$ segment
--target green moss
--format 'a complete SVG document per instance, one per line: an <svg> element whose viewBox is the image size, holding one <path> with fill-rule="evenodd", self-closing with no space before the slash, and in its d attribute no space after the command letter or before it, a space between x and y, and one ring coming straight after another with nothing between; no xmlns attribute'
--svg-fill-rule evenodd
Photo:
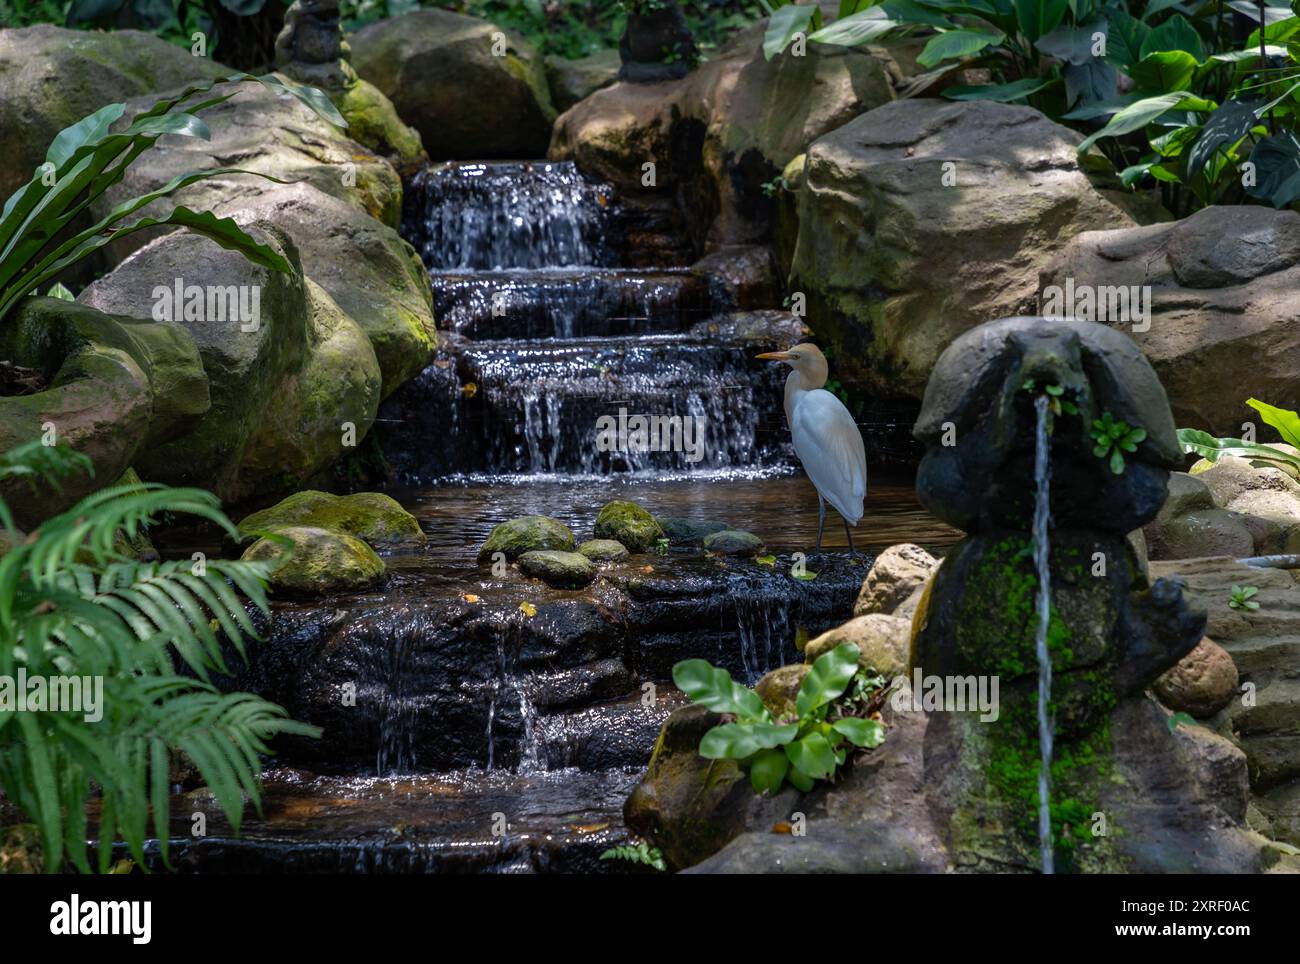
<svg viewBox="0 0 1300 964"><path fill-rule="evenodd" d="M573 552L575 541L572 532L559 520L547 516L533 515L509 520L496 526L480 549L478 559L480 563L487 562L498 552L503 553L507 559L513 560L530 551L555 550L565 552Z"/></svg>
<svg viewBox="0 0 1300 964"><path fill-rule="evenodd" d="M608 503L601 509L594 527L594 538L616 540L633 552L642 552L651 548L664 534L661 527L651 514L634 502L616 500Z"/></svg>
<svg viewBox="0 0 1300 964"><path fill-rule="evenodd" d="M276 535L289 540L292 547L291 555L271 574L270 582L273 589L304 595L357 591L371 587L383 579L385 564L365 542L346 534L310 526L294 526L277 529ZM242 559L251 561L275 559L283 554L282 546L264 537L245 550Z"/></svg>
<svg viewBox="0 0 1300 964"><path fill-rule="evenodd" d="M426 539L417 521L389 496L379 493L359 493L341 496L314 490L306 490L292 495L273 506L245 517L239 524L238 528L244 541L251 539L255 533L278 531L289 526L310 526L350 535L375 545L420 544Z"/></svg>

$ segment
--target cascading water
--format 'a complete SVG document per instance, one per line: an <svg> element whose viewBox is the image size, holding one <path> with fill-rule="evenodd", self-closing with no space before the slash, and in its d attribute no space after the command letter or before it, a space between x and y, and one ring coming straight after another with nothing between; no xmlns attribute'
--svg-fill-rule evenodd
<svg viewBox="0 0 1300 964"><path fill-rule="evenodd" d="M761 348L751 333L720 331L710 320L733 310L727 286L718 278L672 263L653 268L621 267L624 213L608 187L592 181L568 163L447 164L420 174L408 194L405 229L429 268L436 317L444 334L438 359L385 403L378 422L381 444L399 481L416 486L453 476L649 474L770 469L789 464L790 455L781 406L780 371L752 363L753 353L797 339L798 324L786 314L772 311ZM701 436L695 452L683 445L643 450L632 444L613 450L596 443L601 418L638 415L683 419ZM429 438L446 437L449 418L456 429L455 444L429 445Z"/></svg>
<svg viewBox="0 0 1300 964"><path fill-rule="evenodd" d="M1038 783L1039 814L1038 821L1042 866L1044 874L1054 874L1054 854L1052 837L1050 803L1050 785L1054 728L1050 707L1052 683L1052 669L1048 641L1051 613L1050 548L1050 488L1051 476L1050 453L1051 416L1048 395L1041 395L1036 399L1035 502L1033 529L1034 560L1037 574L1037 613L1036 650L1039 670L1037 711L1041 761Z"/></svg>

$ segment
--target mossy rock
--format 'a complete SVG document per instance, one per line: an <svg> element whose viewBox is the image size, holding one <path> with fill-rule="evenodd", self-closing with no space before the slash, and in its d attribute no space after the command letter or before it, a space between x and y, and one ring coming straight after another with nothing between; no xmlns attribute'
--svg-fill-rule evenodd
<svg viewBox="0 0 1300 964"><path fill-rule="evenodd" d="M426 537L415 518L405 511L397 501L381 493L357 493L341 496L314 490L306 490L292 495L273 506L245 517L238 525L242 541L246 543L255 537L253 533L278 531L284 527L303 526L318 527L360 538L373 546L424 544Z"/></svg>
<svg viewBox="0 0 1300 964"><path fill-rule="evenodd" d="M798 715L796 701L804 680L811 668L809 663L802 663L784 666L765 674L755 685L755 690L774 719Z"/></svg>
<svg viewBox="0 0 1300 964"><path fill-rule="evenodd" d="M329 90L329 96L348 123L347 134L355 140L388 159L401 174L414 174L427 159L419 134L414 128L406 126L398 115L392 103L381 91L368 81L358 80L339 91Z"/></svg>
<svg viewBox="0 0 1300 964"><path fill-rule="evenodd" d="M507 559L514 560L526 552L550 550L569 552L574 551L575 541L572 531L559 520L546 516L535 515L511 519L494 527L478 553L479 563L490 561L496 552L504 553Z"/></svg>
<svg viewBox="0 0 1300 964"><path fill-rule="evenodd" d="M742 530L727 529L707 535L703 541L704 548L708 551L731 556L752 557L760 553L764 547L762 540L753 534Z"/></svg>
<svg viewBox="0 0 1300 964"><path fill-rule="evenodd" d="M845 643L852 643L858 647L860 665L890 679L904 673L907 668L910 640L911 620L904 617L874 613L857 617L838 627L827 631L806 644L804 651L806 661L811 664L820 656Z"/></svg>
<svg viewBox="0 0 1300 964"><path fill-rule="evenodd" d="M533 550L519 555L518 562L520 570L529 576L541 579L554 588L577 589L587 585L593 581L597 573L596 565L584 555L575 552L552 550Z"/></svg>
<svg viewBox="0 0 1300 964"><path fill-rule="evenodd" d="M657 521L670 543L700 545L706 537L714 533L730 529L730 524L719 521L700 521L675 517L658 517Z"/></svg>
<svg viewBox="0 0 1300 964"><path fill-rule="evenodd" d="M608 503L601 509L594 527L595 539L609 539L621 542L630 552L642 552L652 548L659 539L664 538L663 529L652 515L634 502L616 500Z"/></svg>
<svg viewBox="0 0 1300 964"><path fill-rule="evenodd" d="M269 580L273 589L300 595L320 595L329 593L358 591L372 587L384 579L385 564L365 542L348 534L313 526L285 526L276 530L276 535L289 540L292 545L292 556L272 572ZM246 561L272 560L282 553L281 545L264 537L248 548L241 558Z"/></svg>
<svg viewBox="0 0 1300 964"><path fill-rule="evenodd" d="M580 554L595 562L603 562L621 560L629 555L627 548L621 543L615 540L603 539L593 539L583 543L577 548Z"/></svg>
<svg viewBox="0 0 1300 964"><path fill-rule="evenodd" d="M0 828L0 875L13 874L36 874L42 872L43 862L39 831L35 824L18 824Z"/></svg>

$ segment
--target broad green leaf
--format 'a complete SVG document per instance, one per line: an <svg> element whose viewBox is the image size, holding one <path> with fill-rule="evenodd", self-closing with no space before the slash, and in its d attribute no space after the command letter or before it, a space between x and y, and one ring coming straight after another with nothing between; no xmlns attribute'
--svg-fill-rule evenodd
<svg viewBox="0 0 1300 964"><path fill-rule="evenodd" d="M105 106L60 131L51 142L44 160L58 167L64 164L78 148L98 140L106 134L117 119L121 117L125 109L125 103L113 103Z"/></svg>
<svg viewBox="0 0 1300 964"><path fill-rule="evenodd" d="M916 59L921 66L932 68L944 60L959 59L972 56L992 44L999 44L1005 37L1004 33L970 29L959 29L940 33L931 38Z"/></svg>
<svg viewBox="0 0 1300 964"><path fill-rule="evenodd" d="M805 717L814 710L841 696L858 669L859 648L851 643L844 643L817 658L805 676L796 698L796 708L801 718Z"/></svg>
<svg viewBox="0 0 1300 964"><path fill-rule="evenodd" d="M1016 15L1020 31L1031 43L1054 30L1060 25L1069 6L1069 0L1015 0Z"/></svg>
<svg viewBox="0 0 1300 964"><path fill-rule="evenodd" d="M1180 14L1175 13L1148 33L1141 46L1141 57L1144 58L1153 53L1164 51L1183 51L1193 57L1198 63L1205 59L1204 48L1200 37L1193 26Z"/></svg>
<svg viewBox="0 0 1300 964"><path fill-rule="evenodd" d="M763 49L765 59L769 61L786 49L796 35L802 32L806 34L813 17L819 11L815 4L801 5L790 4L777 9L771 16L764 36Z"/></svg>
<svg viewBox="0 0 1300 964"><path fill-rule="evenodd" d="M1211 114L1204 125L1199 137L1188 154L1188 171L1192 176L1200 173L1214 154L1222 148L1230 148L1241 140L1257 122L1256 108L1260 105L1250 102L1229 99Z"/></svg>
<svg viewBox="0 0 1300 964"><path fill-rule="evenodd" d="M834 750L827 738L818 732L813 732L785 745L784 750L789 761L795 768L816 779L827 779L833 775L836 767L836 760Z"/></svg>
<svg viewBox="0 0 1300 964"><path fill-rule="evenodd" d="M788 770L785 778L798 790L805 793L810 791L814 785L814 779L806 773L795 766L791 765Z"/></svg>
<svg viewBox="0 0 1300 964"><path fill-rule="evenodd" d="M732 713L748 722L771 722L771 718L758 695L751 690L735 682L725 669L713 667L707 660L693 659L677 663L672 670L674 684L694 701L715 712Z"/></svg>
<svg viewBox="0 0 1300 964"><path fill-rule="evenodd" d="M1300 198L1300 145L1292 133L1283 133L1263 138L1255 144L1249 159L1255 165L1256 183L1246 188L1246 192L1251 196L1265 201L1280 209Z"/></svg>
<svg viewBox="0 0 1300 964"><path fill-rule="evenodd" d="M1142 48L1151 28L1140 20L1130 15L1122 7L1116 6L1107 12L1106 16L1109 27L1107 34L1107 57L1114 63L1127 70L1142 59Z"/></svg>
<svg viewBox="0 0 1300 964"><path fill-rule="evenodd" d="M1054 84L1054 79L1026 78L1011 83L969 86L953 86L942 91L942 96L949 99L962 101L985 100L1001 103L1009 103L1021 100Z"/></svg>
<svg viewBox="0 0 1300 964"><path fill-rule="evenodd" d="M1064 24L1038 38L1033 44L1037 49L1066 63L1077 65L1082 65L1099 57L1094 53L1100 41L1102 55L1109 46L1106 40L1109 28L1107 21L1100 20L1081 26L1075 26Z"/></svg>
<svg viewBox="0 0 1300 964"><path fill-rule="evenodd" d="M1275 429L1287 444L1300 448L1300 416L1297 412L1276 407L1254 398L1248 398L1246 404L1258 411L1264 422Z"/></svg>
<svg viewBox="0 0 1300 964"><path fill-rule="evenodd" d="M751 785L756 792L774 795L779 792L789 769L789 761L782 749L769 749L761 752L756 755L750 766Z"/></svg>
<svg viewBox="0 0 1300 964"><path fill-rule="evenodd" d="M1266 5L1263 9L1262 17L1260 5L1252 0L1232 0L1226 5L1233 10L1244 15L1256 23L1260 23L1262 19L1264 23L1269 24L1276 23L1287 19L1293 15L1288 8Z"/></svg>
<svg viewBox="0 0 1300 964"><path fill-rule="evenodd" d="M1245 442L1241 439L1225 438L1217 438L1204 431L1192 429L1177 429L1177 437L1184 452L1196 454L1212 462L1225 454L1253 460L1262 460L1274 462L1290 467L1292 471L1300 470L1300 458L1275 448L1262 444Z"/></svg>
<svg viewBox="0 0 1300 964"><path fill-rule="evenodd" d="M883 724L878 721L854 717L847 717L833 722L832 727L856 746L864 748L873 748L882 744L885 738L885 730Z"/></svg>
<svg viewBox="0 0 1300 964"><path fill-rule="evenodd" d="M1162 51L1145 55L1137 64L1131 65L1128 72L1135 83L1144 91L1180 91L1189 89L1197 69L1197 59L1192 55L1183 51Z"/></svg>
<svg viewBox="0 0 1300 964"><path fill-rule="evenodd" d="M1184 100L1185 95L1180 92L1172 92L1151 97L1138 101L1118 111L1103 128L1086 138L1077 149L1079 153L1085 153L1099 138L1120 136L1142 128L1177 106Z"/></svg>
<svg viewBox="0 0 1300 964"><path fill-rule="evenodd" d="M711 759L746 759L759 751L781 746L795 738L798 732L798 724L779 725L765 724L731 723L712 728L702 738L699 748L699 755Z"/></svg>
<svg viewBox="0 0 1300 964"><path fill-rule="evenodd" d="M72 0L68 7L66 14L66 25L75 26L87 24L106 24L115 16L127 0Z"/></svg>
<svg viewBox="0 0 1300 964"><path fill-rule="evenodd" d="M1066 105L1096 103L1104 102L1113 95L1117 85L1118 73L1115 67L1102 58L1094 58L1083 64L1066 64L1062 71L1066 89Z"/></svg>
<svg viewBox="0 0 1300 964"><path fill-rule="evenodd" d="M873 7L850 16L838 20L809 35L809 40L819 43L843 46L851 46L874 42L904 25L902 21L893 19L884 7Z"/></svg>

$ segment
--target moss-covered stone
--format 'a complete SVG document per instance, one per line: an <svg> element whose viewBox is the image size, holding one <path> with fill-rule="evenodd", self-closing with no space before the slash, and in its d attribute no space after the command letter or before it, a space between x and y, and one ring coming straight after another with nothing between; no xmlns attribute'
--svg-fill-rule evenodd
<svg viewBox="0 0 1300 964"><path fill-rule="evenodd" d="M306 490L292 495L273 506L246 516L237 526L244 542L251 540L255 533L277 531L285 527L306 526L327 529L356 537L376 546L422 544L427 539L415 518L405 511L397 501L381 493L357 493L341 496L314 490Z"/></svg>
<svg viewBox="0 0 1300 964"><path fill-rule="evenodd" d="M652 515L634 502L617 500L608 503L601 509L594 527L594 538L616 540L633 552L643 552L653 547L658 539L665 537L662 528Z"/></svg>
<svg viewBox="0 0 1300 964"><path fill-rule="evenodd" d="M804 679L811 667L808 663L798 663L781 667L766 674L756 683L754 688L773 718L778 720L798 716L796 701Z"/></svg>
<svg viewBox="0 0 1300 964"><path fill-rule="evenodd" d="M753 534L742 530L726 529L707 535L703 541L703 547L709 551L729 556L750 557L760 554L764 547L763 541Z"/></svg>
<svg viewBox="0 0 1300 964"><path fill-rule="evenodd" d="M554 550L533 550L518 556L519 569L526 575L541 579L553 587L568 589L582 588L592 582L597 574L596 566L590 559L580 553Z"/></svg>
<svg viewBox="0 0 1300 964"><path fill-rule="evenodd" d="M626 547L616 540L600 539L593 539L582 543L578 548L578 552L587 558L595 562L616 561L627 557L629 553Z"/></svg>
<svg viewBox="0 0 1300 964"><path fill-rule="evenodd" d="M575 541L572 531L559 520L547 516L535 515L509 520L494 527L478 553L479 563L490 561L495 553L504 553L507 559L514 560L528 551L554 550L571 553L574 549Z"/></svg>
<svg viewBox="0 0 1300 964"><path fill-rule="evenodd" d="M330 98L348 123L347 132L349 136L388 159L400 173L412 174L427 160L419 134L415 129L404 124L390 100L370 82L358 78L356 82L340 90L329 90Z"/></svg>
<svg viewBox="0 0 1300 964"><path fill-rule="evenodd" d="M42 871L43 861L39 830L35 824L18 824L0 828L0 875L11 874L36 874Z"/></svg>
<svg viewBox="0 0 1300 964"><path fill-rule="evenodd" d="M292 555L272 573L269 580L273 589L294 594L309 595L357 591L372 587L384 579L385 564L365 542L347 534L318 527L302 526L285 526L276 530L276 535L288 539L292 545ZM274 559L282 553L281 545L264 537L248 548L241 558L250 561Z"/></svg>

